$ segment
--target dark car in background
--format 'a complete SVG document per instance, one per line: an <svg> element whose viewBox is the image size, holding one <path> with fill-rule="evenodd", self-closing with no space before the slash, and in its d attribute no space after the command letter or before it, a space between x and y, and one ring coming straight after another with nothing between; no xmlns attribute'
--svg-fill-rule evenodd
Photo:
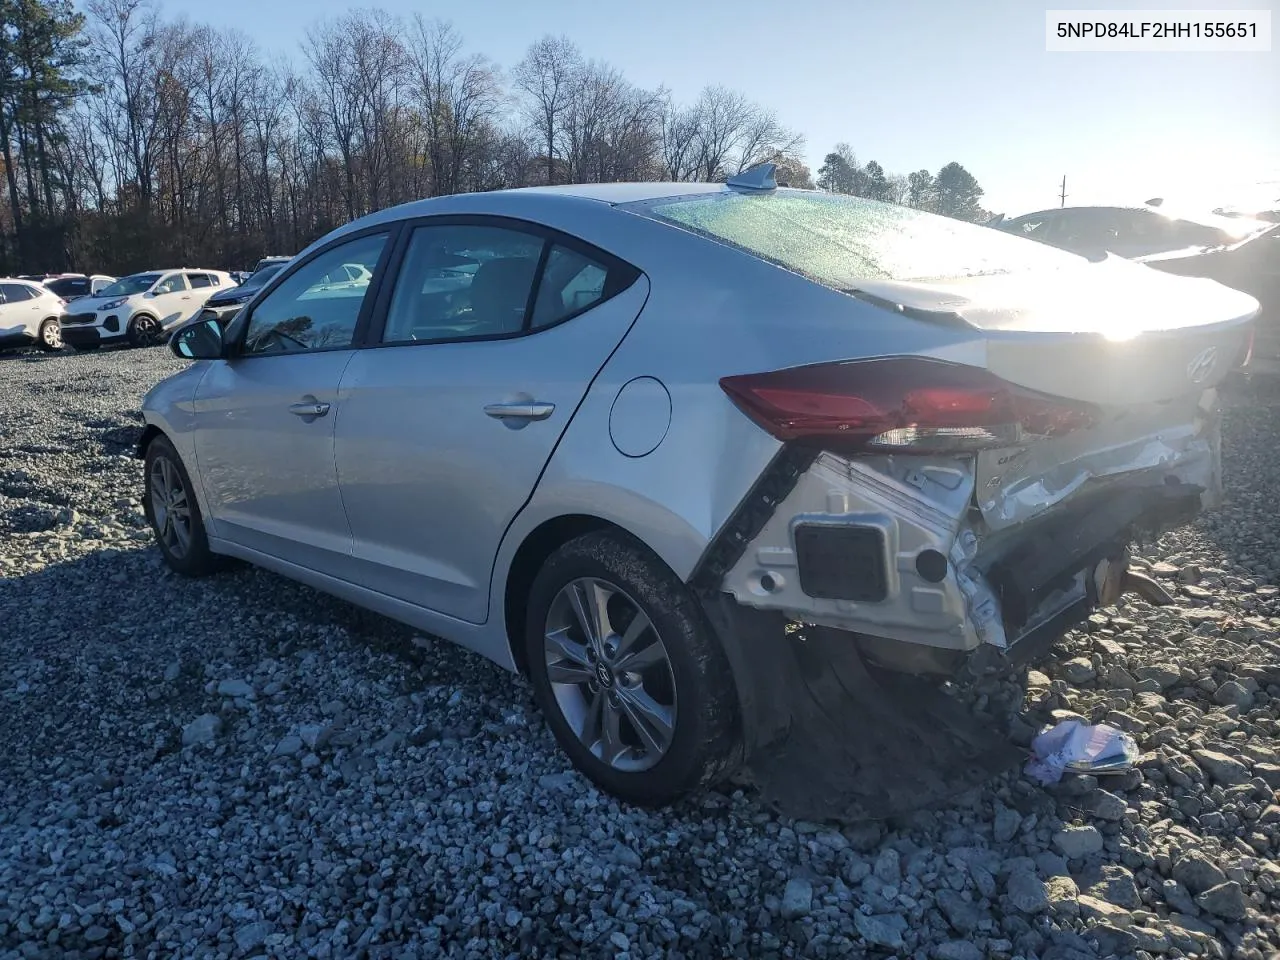
<svg viewBox="0 0 1280 960"><path fill-rule="evenodd" d="M224 328L239 310L247 302L286 264L290 262L290 257L279 256L263 258L259 261L254 271L240 284L221 291L209 298L197 320L216 319Z"/></svg>
<svg viewBox="0 0 1280 960"><path fill-rule="evenodd" d="M52 292L65 300L70 301L83 297L94 295L106 287L115 282L117 278L105 275L64 274L53 278L45 280L43 285Z"/></svg>
<svg viewBox="0 0 1280 960"><path fill-rule="evenodd" d="M1172 210L1157 199L1139 206L1082 206L1044 210L990 223L991 227L1089 257L1100 257L1110 254L1132 259L1168 273L1208 278L1255 296L1263 305L1247 370L1280 372L1280 223L1259 217Z"/></svg>

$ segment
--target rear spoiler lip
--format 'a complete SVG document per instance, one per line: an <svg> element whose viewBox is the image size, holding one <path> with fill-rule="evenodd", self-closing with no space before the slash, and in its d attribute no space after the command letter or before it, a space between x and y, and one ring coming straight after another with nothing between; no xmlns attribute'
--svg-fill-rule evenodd
<svg viewBox="0 0 1280 960"><path fill-rule="evenodd" d="M912 306L856 288L842 291L871 305L914 319L955 327L961 327L974 330L980 329L957 311L941 309L931 309Z"/></svg>

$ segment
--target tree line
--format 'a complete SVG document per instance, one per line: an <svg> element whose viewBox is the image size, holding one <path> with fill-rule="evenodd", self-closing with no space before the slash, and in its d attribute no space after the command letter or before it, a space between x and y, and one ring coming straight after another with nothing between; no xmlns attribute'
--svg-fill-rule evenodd
<svg viewBox="0 0 1280 960"><path fill-rule="evenodd" d="M957 162L948 163L935 174L923 169L904 175L887 173L880 164L873 160L861 165L849 144L840 142L825 158L818 172L817 185L825 190L903 205L974 222L983 222L992 215L979 205L984 192L973 175Z"/></svg>
<svg viewBox="0 0 1280 960"><path fill-rule="evenodd" d="M627 180L721 180L764 160L778 163L778 180L801 188L815 185L801 158L805 140L766 108L737 91L713 84L682 104L667 90L638 88L611 64L589 58L565 36L543 36L508 70L468 48L451 23L416 15L406 21L379 9L354 10L310 28L292 59L269 60L247 34L168 17L152 0L88 0L82 12L68 0L0 0L0 274L74 269L118 274L157 266L186 265L240 269L264 255L295 252L330 229L365 213L420 197L541 184ZM872 163L861 166L843 144L819 170L818 187L969 216L982 191L962 167L953 163L913 191Z"/></svg>

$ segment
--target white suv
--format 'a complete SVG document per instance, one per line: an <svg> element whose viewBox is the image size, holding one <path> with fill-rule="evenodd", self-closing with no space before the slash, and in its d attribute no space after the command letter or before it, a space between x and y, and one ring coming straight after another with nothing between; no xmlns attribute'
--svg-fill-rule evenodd
<svg viewBox="0 0 1280 960"><path fill-rule="evenodd" d="M124 340L137 347L160 343L167 332L198 314L209 297L219 290L236 285L229 274L222 271L185 269L153 271L127 276L109 285L95 295L76 300L60 318L62 340L77 350L93 349L103 344Z"/></svg>
<svg viewBox="0 0 1280 960"><path fill-rule="evenodd" d="M64 300L38 283L6 278L0 280L0 348L36 345L47 351L57 351L62 345L58 318L65 306Z"/></svg>

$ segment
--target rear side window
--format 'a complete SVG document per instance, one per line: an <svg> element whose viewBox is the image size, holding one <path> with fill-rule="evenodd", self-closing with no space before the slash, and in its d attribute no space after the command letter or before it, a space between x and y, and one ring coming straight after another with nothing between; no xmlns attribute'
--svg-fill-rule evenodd
<svg viewBox="0 0 1280 960"><path fill-rule="evenodd" d="M536 299L531 324L533 329L544 328L591 307L608 296L609 268L604 264L584 254L560 245L553 245L549 252Z"/></svg>
<svg viewBox="0 0 1280 960"><path fill-rule="evenodd" d="M206 274L199 274L193 273L186 276L192 289L196 289L210 287L215 285L214 278Z"/></svg>
<svg viewBox="0 0 1280 960"><path fill-rule="evenodd" d="M908 208L850 196L782 190L761 194L722 193L631 204L633 210L740 249L836 289L847 290L868 279L918 280L952 278L1064 267L1075 261L1070 254L1039 244L1030 244L1002 231Z"/></svg>
<svg viewBox="0 0 1280 960"><path fill-rule="evenodd" d="M36 298L37 293L32 288L24 284L14 283L2 283L0 287L0 293L6 303L16 303Z"/></svg>

